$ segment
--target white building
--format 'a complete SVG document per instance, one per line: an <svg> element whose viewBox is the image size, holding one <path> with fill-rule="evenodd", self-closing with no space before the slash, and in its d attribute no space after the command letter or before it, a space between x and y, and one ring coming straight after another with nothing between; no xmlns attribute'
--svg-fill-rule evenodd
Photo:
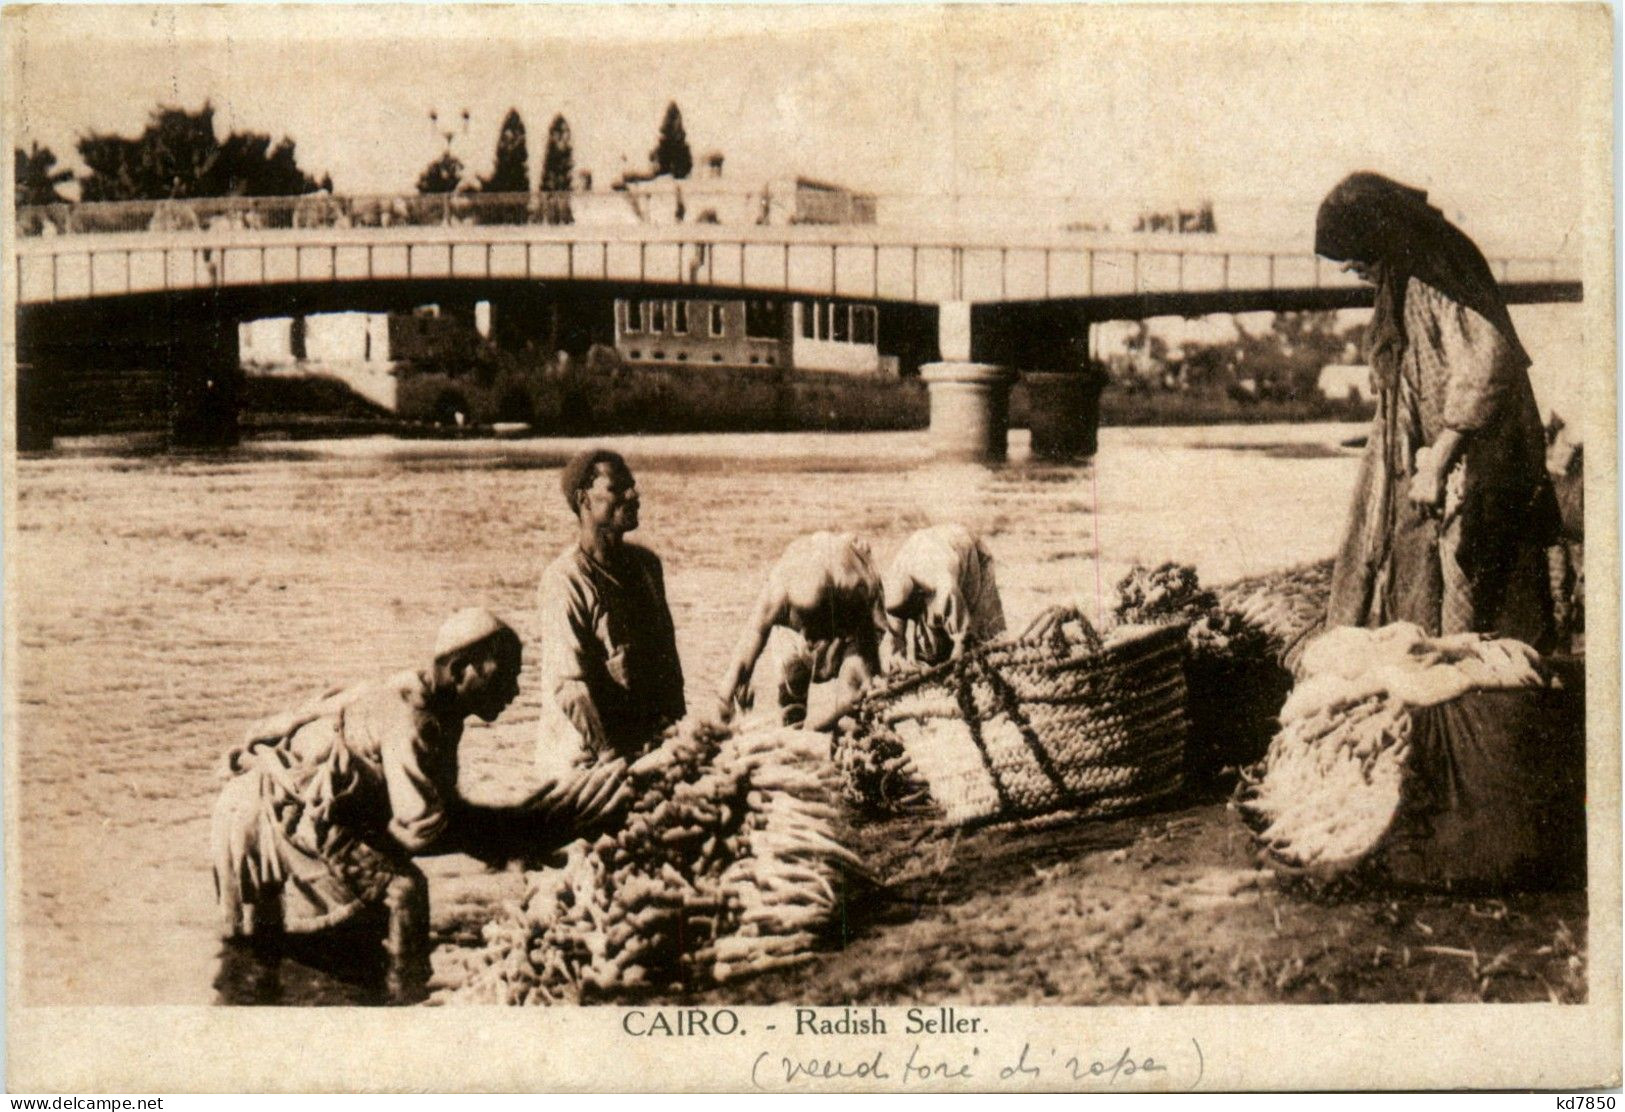
<svg viewBox="0 0 1625 1112"><path fill-rule="evenodd" d="M395 410L398 398L398 384L391 359L389 314L350 312L253 320L239 324L239 352L241 362L271 376L295 376L317 373L339 379L358 395L387 410Z"/></svg>
<svg viewBox="0 0 1625 1112"><path fill-rule="evenodd" d="M388 315L380 313L347 312L309 315L301 318L277 317L244 322L239 325L239 352L243 363L272 366L304 361L315 363L387 363L391 361Z"/></svg>
<svg viewBox="0 0 1625 1112"><path fill-rule="evenodd" d="M1370 366L1362 364L1328 364L1322 368L1318 381L1318 389L1325 398L1332 400L1354 400L1368 403L1373 397Z"/></svg>
<svg viewBox="0 0 1625 1112"><path fill-rule="evenodd" d="M618 300L615 306L615 348L632 363L781 367L854 374L897 373L898 360L881 354L879 310L872 304L834 299L808 299L790 303L691 298ZM696 177L679 181L666 177L626 183L617 193L636 222L661 225L692 224L751 225L824 224L875 224L876 197L806 177L777 178L744 189L724 178L722 155L712 152L701 159ZM595 209L600 217L609 218L608 210Z"/></svg>
<svg viewBox="0 0 1625 1112"><path fill-rule="evenodd" d="M788 303L766 300L681 299L623 299L615 305L615 348L630 363L730 367L781 367L852 374L898 374L898 360L879 351L880 315L875 305L836 299L805 299Z"/></svg>

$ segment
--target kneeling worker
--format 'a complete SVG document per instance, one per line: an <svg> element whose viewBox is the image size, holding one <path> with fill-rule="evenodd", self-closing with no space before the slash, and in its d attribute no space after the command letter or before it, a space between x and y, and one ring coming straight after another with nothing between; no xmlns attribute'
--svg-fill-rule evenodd
<svg viewBox="0 0 1625 1112"><path fill-rule="evenodd" d="M726 720L735 705L748 706L751 674L774 629L778 628L774 663L780 719L789 726L806 723L810 685L838 680L837 705L809 728L827 730L850 709L879 668L880 584L868 545L850 533L818 532L792 542L770 572L736 648L734 659L718 684L719 715Z"/></svg>
<svg viewBox="0 0 1625 1112"><path fill-rule="evenodd" d="M276 968L285 935L310 935L358 925L361 938L383 941L386 989L397 1001L421 998L429 971L428 881L411 859L425 854L467 853L492 863L545 853L589 832L631 800L619 765L605 766L566 785L548 784L522 804L489 808L464 801L458 793L458 749L467 716L493 722L517 695L522 646L514 630L486 610L468 609L449 618L437 635L431 667L342 691L257 725L226 760L233 778L223 790L213 816L214 875L229 955L247 945L260 972Z"/></svg>

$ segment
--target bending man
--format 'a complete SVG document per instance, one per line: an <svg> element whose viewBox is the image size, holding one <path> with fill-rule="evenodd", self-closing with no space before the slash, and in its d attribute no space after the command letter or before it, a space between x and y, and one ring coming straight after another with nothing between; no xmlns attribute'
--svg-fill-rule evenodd
<svg viewBox="0 0 1625 1112"><path fill-rule="evenodd" d="M233 778L222 792L213 815L214 879L227 940L250 947L258 961L274 970L285 935L311 935L353 925L384 947L386 987L397 1001L420 997L429 974L428 882L411 857L463 851L491 862L546 852L583 834L630 799L617 766L606 766L564 788L552 783L513 807L483 807L463 801L458 791L458 748L468 715L490 723L516 698L522 649L515 631L485 610L469 609L452 616L438 632L431 667L335 693L256 725L226 760Z"/></svg>
<svg viewBox="0 0 1625 1112"><path fill-rule="evenodd" d="M811 684L839 681L836 706L810 727L825 731L847 712L879 668L880 584L868 546L850 533L818 532L793 541L770 572L736 648L734 658L718 685L719 714L726 720L735 705L747 706L751 676L772 632L777 628L774 668L781 721L791 726L806 723Z"/></svg>
<svg viewBox="0 0 1625 1112"><path fill-rule="evenodd" d="M999 637L1007 628L995 579L993 559L977 536L962 524L945 524L916 531L895 555L883 578L886 636L883 648L888 668L906 664L928 667L959 657L967 647Z"/></svg>

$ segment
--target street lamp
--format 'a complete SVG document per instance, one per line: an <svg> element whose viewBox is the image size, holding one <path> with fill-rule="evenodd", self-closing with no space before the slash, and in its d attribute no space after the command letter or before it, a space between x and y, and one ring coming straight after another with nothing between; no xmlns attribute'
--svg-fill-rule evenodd
<svg viewBox="0 0 1625 1112"><path fill-rule="evenodd" d="M448 153L457 134L455 128L446 127L443 131L440 127L440 116L438 110L432 107L427 114L431 124L431 130L437 132L443 139ZM460 110L461 126L461 131L464 136L468 134L471 117L470 110L465 107Z"/></svg>

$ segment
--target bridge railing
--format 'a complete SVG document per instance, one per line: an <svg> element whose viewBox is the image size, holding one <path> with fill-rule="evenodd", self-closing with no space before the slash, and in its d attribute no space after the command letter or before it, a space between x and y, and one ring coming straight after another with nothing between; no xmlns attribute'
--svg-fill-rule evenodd
<svg viewBox="0 0 1625 1112"><path fill-rule="evenodd" d="M720 224L729 226L875 224L878 197L854 191L771 186L753 190L669 187L586 192L476 193L385 195L338 195L319 193L280 197L230 197L57 204L19 207L16 226L19 237L153 231L171 232L219 229L360 228L474 225L567 225L579 222L614 225Z"/></svg>
<svg viewBox="0 0 1625 1112"><path fill-rule="evenodd" d="M1334 290L1357 287L1358 281L1302 243L1229 234L1122 231L1062 218L1078 208L1070 197L1019 205L1006 198L853 194L864 204L844 206L815 191L717 191L664 189L548 194L329 195L72 204L20 208L14 258L20 299L32 302L153 290L290 282L461 277L594 280L932 301L1016 301L1229 291ZM1494 252L1488 258L1499 282L1526 285L1578 282L1580 266L1573 257Z"/></svg>
<svg viewBox="0 0 1625 1112"><path fill-rule="evenodd" d="M1211 214L1206 225L1147 212L1146 206L1122 197L919 193L869 193L780 179L752 188L660 180L607 191L501 194L472 192L426 195L340 195L317 193L286 197L225 197L24 206L18 209L16 230L19 237L153 231L174 232L219 228L260 229L529 224L785 226L789 225L860 226L880 224L924 228L1008 228L1057 232L1212 231Z"/></svg>
<svg viewBox="0 0 1625 1112"><path fill-rule="evenodd" d="M414 226L564 224L572 223L572 193L372 195L337 195L315 193L288 197L234 197L53 204L40 206L18 206L17 229L19 236L35 236L214 230L224 228L237 230ZM635 206L628 194L617 194L617 200L635 222Z"/></svg>

